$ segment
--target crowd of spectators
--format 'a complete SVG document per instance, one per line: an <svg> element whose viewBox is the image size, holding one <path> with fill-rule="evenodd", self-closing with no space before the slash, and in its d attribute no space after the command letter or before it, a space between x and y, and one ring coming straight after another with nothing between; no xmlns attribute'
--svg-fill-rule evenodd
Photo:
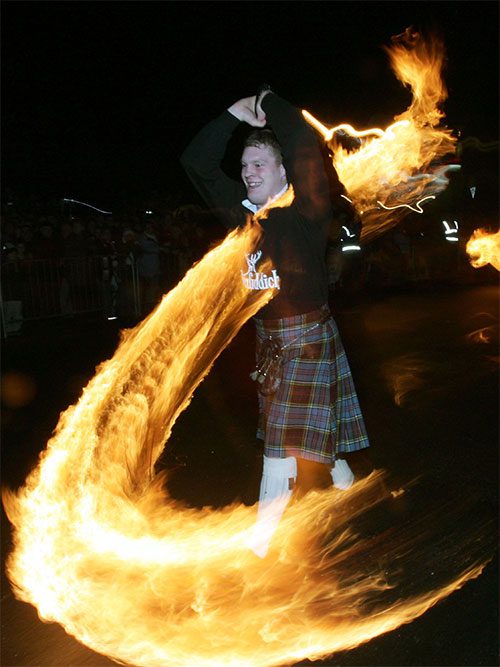
<svg viewBox="0 0 500 667"><path fill-rule="evenodd" d="M25 318L30 318L29 301L41 305L43 288L48 287L55 292L56 307L49 313L66 315L89 311L97 304L105 317L116 317L124 321L140 320L151 311L164 293L170 290L225 232L215 215L198 205L188 204L159 213L145 209L139 214L110 215L76 207L64 207L56 213L40 214L4 205L1 221L2 247L1 258L3 303L11 301L11 308L22 309ZM489 222L487 217L462 207L457 243L447 238L440 210L429 211L425 216L412 215L388 233L362 244L359 252L344 254L339 246L327 257L332 292L399 287L476 279L480 277L470 266L465 251L465 243L474 229ZM78 299L89 292L89 285L97 297L91 305ZM57 267L57 277L47 278L49 267ZM38 316L44 317L43 308Z"/></svg>
<svg viewBox="0 0 500 667"><path fill-rule="evenodd" d="M94 215L88 216L67 216L45 215L39 216L25 212L2 215L2 263L13 259L24 260L49 259L106 255L112 252L118 252L125 236L138 242L147 228L149 236L154 235L162 251L187 256L186 261L204 251L208 233L208 229L205 225L206 212L198 206L188 205L179 207L166 215L161 217L146 213L133 221L124 223L112 216Z"/></svg>
<svg viewBox="0 0 500 667"><path fill-rule="evenodd" d="M190 267L205 254L218 232L216 222L208 212L196 205L184 205L162 215L147 211L124 221L115 216L102 214L84 215L40 215L12 210L2 215L2 278L8 292L16 280L18 286L29 270L34 275L39 268L48 266L67 267L66 276L72 266L82 262L87 266L92 265L98 273L97 281L102 289L105 314L130 319L144 316L157 304L162 294L174 286ZM75 309L69 303L62 310ZM63 285L63 291L70 288ZM62 299L59 285L59 299Z"/></svg>

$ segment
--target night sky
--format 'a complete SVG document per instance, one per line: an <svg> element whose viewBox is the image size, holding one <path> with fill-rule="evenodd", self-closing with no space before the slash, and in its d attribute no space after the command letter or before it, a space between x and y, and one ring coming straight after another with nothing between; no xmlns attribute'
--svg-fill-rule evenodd
<svg viewBox="0 0 500 667"><path fill-rule="evenodd" d="M2 2L2 186L4 199L75 197L112 210L125 201L154 196L195 197L179 165L179 154L198 128L237 99L254 93L261 82L268 82L278 94L309 110L327 124L349 122L360 127L368 124L387 125L408 106L410 95L394 77L382 46L409 26L425 32L433 29L442 36L448 53L444 77L450 96L444 108L448 127L485 141L498 140L498 2L465 2L13 2Z"/></svg>

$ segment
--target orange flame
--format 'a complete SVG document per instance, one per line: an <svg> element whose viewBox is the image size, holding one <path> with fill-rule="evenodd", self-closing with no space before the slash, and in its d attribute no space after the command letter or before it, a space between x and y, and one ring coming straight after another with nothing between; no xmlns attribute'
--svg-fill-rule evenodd
<svg viewBox="0 0 500 667"><path fill-rule="evenodd" d="M279 198L270 200L261 208L254 214L253 219L258 222L267 218L269 211L274 208L284 208L290 206L294 200L295 196L294 190L291 184L287 189Z"/></svg>
<svg viewBox="0 0 500 667"><path fill-rule="evenodd" d="M439 125L444 115L438 107L447 98L447 92L441 74L444 57L444 47L436 37L425 42L418 34L408 31L393 40L392 46L386 48L393 70L400 81L412 90L412 102L405 112L395 117L395 122L385 129L376 128L360 131L345 123L329 129L305 110L303 114L307 121L321 133L332 149L334 166L354 206L363 219L362 240L370 240L398 223L409 209L422 213L421 204L436 197L448 184L447 172L458 166L442 165L437 167L436 162L455 151L456 140L448 129ZM339 130L364 141L356 151L344 149L336 139Z"/></svg>
<svg viewBox="0 0 500 667"><path fill-rule="evenodd" d="M483 267L490 263L496 269L500 272L500 231L495 233L491 233L483 229L476 229L473 233L466 245L466 252L469 253L471 265L476 268Z"/></svg>
<svg viewBox="0 0 500 667"><path fill-rule="evenodd" d="M344 493L333 490L311 493L291 506L279 526L267 560L261 561L245 546L255 519L255 509L236 504L218 511L186 509L170 498L153 468L176 419L220 352L246 320L273 295L270 291L248 292L234 276L239 274L241 256L254 250L260 227L250 224L243 233L234 233L193 267L146 320L124 336L112 359L102 364L76 404L65 411L37 466L19 492L4 491L3 500L14 529L14 548L6 567L17 596L37 607L41 619L58 622L83 644L116 660L145 667L241 666L262 667L313 658L350 648L412 620L481 572L487 559L481 535L494 532L477 522L469 522L471 535L452 535L448 558L436 558L430 531L389 530L374 546L373 538L356 536L353 523L389 497L395 502L402 490L391 495L382 491L381 473L375 473ZM419 565L422 569L422 592L401 593L401 571L414 581ZM429 589L428 570L443 567ZM440 533L444 511L441 506L435 532Z"/></svg>
<svg viewBox="0 0 500 667"><path fill-rule="evenodd" d="M384 365L383 372L387 384L393 395L395 404L401 406L405 403L408 397L411 393L420 389L424 384L424 373L426 369L425 362L416 355L405 355L395 358Z"/></svg>
<svg viewBox="0 0 500 667"><path fill-rule="evenodd" d="M482 344L486 345L496 341L498 341L498 326L491 325L489 326L482 327L471 332L466 336L467 340L473 343Z"/></svg>

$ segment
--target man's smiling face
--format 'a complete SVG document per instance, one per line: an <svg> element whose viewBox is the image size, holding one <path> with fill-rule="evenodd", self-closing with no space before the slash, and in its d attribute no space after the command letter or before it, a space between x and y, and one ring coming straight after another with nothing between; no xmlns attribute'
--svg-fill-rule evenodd
<svg viewBox="0 0 500 667"><path fill-rule="evenodd" d="M263 145L261 146L248 146L244 149L241 160L241 176L247 190L247 196L251 203L262 206L270 199L278 194L286 186L286 172L282 163L278 162L273 152L269 147Z"/></svg>

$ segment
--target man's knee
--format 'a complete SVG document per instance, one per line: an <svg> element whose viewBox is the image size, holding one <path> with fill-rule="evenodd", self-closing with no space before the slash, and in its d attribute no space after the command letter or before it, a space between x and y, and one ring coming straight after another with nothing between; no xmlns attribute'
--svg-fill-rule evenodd
<svg viewBox="0 0 500 667"><path fill-rule="evenodd" d="M330 474L330 467L324 463L297 458L297 476L296 491L297 495L302 495L313 489L317 489L328 488L333 483Z"/></svg>

